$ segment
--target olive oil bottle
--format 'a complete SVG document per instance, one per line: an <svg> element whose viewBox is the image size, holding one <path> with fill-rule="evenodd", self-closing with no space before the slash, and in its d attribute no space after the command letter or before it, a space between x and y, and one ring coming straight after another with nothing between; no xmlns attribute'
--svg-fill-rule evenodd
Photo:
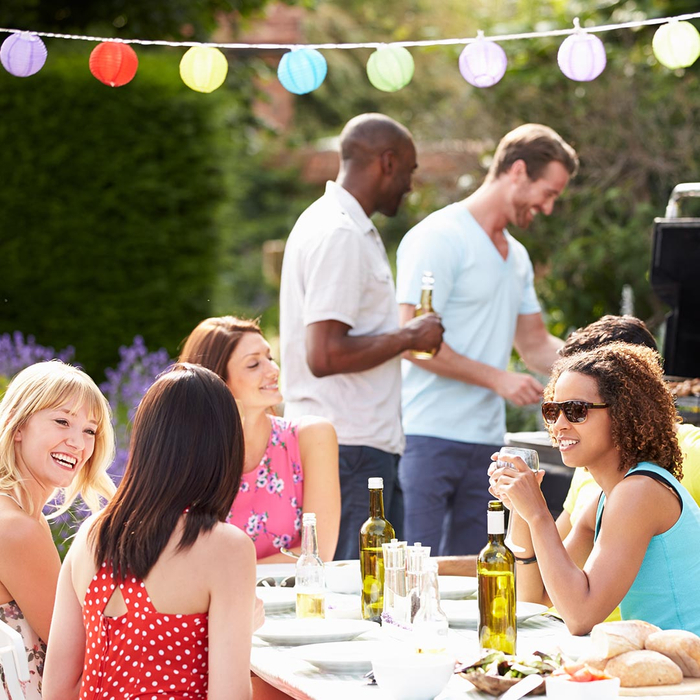
<svg viewBox="0 0 700 700"><path fill-rule="evenodd" d="M435 281L432 272L425 271L422 277L421 296L420 303L415 306L415 316L419 316L428 313L434 313L434 309L432 303L432 298ZM430 351L412 351L412 355L418 359L430 359L436 354L434 349Z"/></svg>
<svg viewBox="0 0 700 700"><path fill-rule="evenodd" d="M318 553L318 548L316 528L316 513L303 513L301 555L297 560L295 578L296 600L296 618L325 618L325 588L324 567Z"/></svg>
<svg viewBox="0 0 700 700"><path fill-rule="evenodd" d="M384 518L383 491L383 479L379 477L371 477L368 481L370 502L369 511L369 517L361 527L359 535L360 562L362 581L362 614L364 619L380 622L383 609L384 577L384 567L382 545L390 542L395 536L394 527Z"/></svg>
<svg viewBox="0 0 700 700"><path fill-rule="evenodd" d="M505 526L505 516L503 504L498 500L489 501L487 518L488 545L479 553L477 565L479 621L478 635L481 648L497 650L509 654L515 654L517 628L516 623L515 566L514 555L506 545L504 540Z"/></svg>

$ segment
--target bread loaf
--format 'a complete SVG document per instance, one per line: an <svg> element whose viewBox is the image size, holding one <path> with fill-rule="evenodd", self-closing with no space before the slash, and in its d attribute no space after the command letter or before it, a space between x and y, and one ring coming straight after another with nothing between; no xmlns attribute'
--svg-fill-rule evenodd
<svg viewBox="0 0 700 700"><path fill-rule="evenodd" d="M688 631L676 630L662 630L648 636L645 643L645 648L665 655L675 662L681 669L684 676L700 678L700 637Z"/></svg>
<svg viewBox="0 0 700 700"><path fill-rule="evenodd" d="M654 625L640 620L630 620L628 621L615 621L599 623L593 627L591 632L592 656L600 658L610 658L625 652L644 649L645 641L650 634L661 630Z"/></svg>
<svg viewBox="0 0 700 700"><path fill-rule="evenodd" d="M623 653L610 659L606 665L605 672L610 675L619 678L621 687L634 687L664 685L675 685L681 683L683 678L683 673L680 667L669 658L658 652L647 650L635 650Z"/></svg>

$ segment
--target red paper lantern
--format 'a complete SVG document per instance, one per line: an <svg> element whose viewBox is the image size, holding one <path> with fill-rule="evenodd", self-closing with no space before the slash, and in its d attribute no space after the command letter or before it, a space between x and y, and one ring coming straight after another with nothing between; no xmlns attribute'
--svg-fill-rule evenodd
<svg viewBox="0 0 700 700"><path fill-rule="evenodd" d="M101 43L94 48L89 59L89 67L93 76L105 84L114 87L121 86L131 81L135 75L138 67L138 59L134 50L127 44L109 41Z"/></svg>

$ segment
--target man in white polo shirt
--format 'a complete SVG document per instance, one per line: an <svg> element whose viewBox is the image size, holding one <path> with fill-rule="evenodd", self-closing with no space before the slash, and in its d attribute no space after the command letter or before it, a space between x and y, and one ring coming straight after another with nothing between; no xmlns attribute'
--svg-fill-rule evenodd
<svg viewBox="0 0 700 700"><path fill-rule="evenodd" d="M398 459L404 445L400 409L401 379L399 354L407 350L429 350L439 347L443 330L437 315L416 317L400 329L393 277L382 240L369 217L376 212L394 217L405 194L411 190L412 172L417 168L415 147L409 130L382 114L363 114L349 121L340 136L341 167L336 182L327 182L325 194L301 214L287 241L282 268L280 319L282 390L285 400L285 416L320 415L332 421L338 434L342 504L340 533L335 559L346 559L358 557L358 532L368 513L367 477L383 476L386 517L400 530L403 522L403 497L398 482Z"/></svg>

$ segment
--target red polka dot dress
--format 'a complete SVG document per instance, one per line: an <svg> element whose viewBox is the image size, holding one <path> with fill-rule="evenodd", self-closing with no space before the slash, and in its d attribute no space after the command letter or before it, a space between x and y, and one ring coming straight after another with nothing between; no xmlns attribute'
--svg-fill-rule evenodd
<svg viewBox="0 0 700 700"><path fill-rule="evenodd" d="M96 574L87 592L83 609L83 619L86 631L86 654L79 700L207 700L208 614L161 614L154 609L143 582L133 577L118 585L128 611L119 617L106 617L102 612L117 586L113 578L111 566L105 563Z"/></svg>

